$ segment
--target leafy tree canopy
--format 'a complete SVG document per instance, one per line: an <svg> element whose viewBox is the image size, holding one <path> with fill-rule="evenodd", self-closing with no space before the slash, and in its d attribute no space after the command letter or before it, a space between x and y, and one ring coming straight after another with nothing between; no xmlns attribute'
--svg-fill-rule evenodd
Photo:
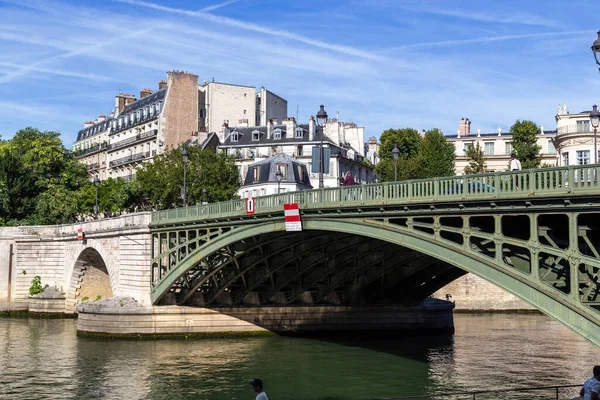
<svg viewBox="0 0 600 400"><path fill-rule="evenodd" d="M527 120L517 120L510 129L510 132L513 137L513 142L512 144L517 157L521 162L523 169L538 168L541 162L541 157L539 153L542 147L538 145L536 135L539 133L540 129L534 122Z"/></svg>
<svg viewBox="0 0 600 400"><path fill-rule="evenodd" d="M475 146L469 146L466 151L466 154L469 158L469 165L465 166L464 173L467 174L477 174L484 173L486 168L486 164L484 158L484 153L478 141Z"/></svg>
<svg viewBox="0 0 600 400"><path fill-rule="evenodd" d="M454 172L455 164L455 148L453 143L449 142L439 129L432 129L426 132L420 143L418 153L423 163L423 172L426 177L435 177L452 176L456 173Z"/></svg>

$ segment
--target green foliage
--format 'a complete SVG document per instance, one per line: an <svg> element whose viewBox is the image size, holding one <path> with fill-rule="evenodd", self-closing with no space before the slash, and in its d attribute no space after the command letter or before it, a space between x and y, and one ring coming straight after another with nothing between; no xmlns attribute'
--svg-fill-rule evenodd
<svg viewBox="0 0 600 400"><path fill-rule="evenodd" d="M87 296L86 296L81 299L81 303L85 303L85 302L89 301L89 297Z"/></svg>
<svg viewBox="0 0 600 400"><path fill-rule="evenodd" d="M229 156L224 153L217 153L211 149L202 149L196 146L187 147L189 159L186 170L186 177L188 204L200 203L204 200L202 196L202 191L205 187L209 195L205 201L212 202L230 200L240 187L238 170L235 165L233 156ZM155 209L171 208L182 204L183 172L183 165L181 152L184 148L177 148L155 158L153 163L144 164L143 168L136 172L137 187L130 193L139 199L144 198L147 203Z"/></svg>
<svg viewBox="0 0 600 400"><path fill-rule="evenodd" d="M101 294L100 296L99 294L95 299L95 301L101 300L102 298Z"/></svg>
<svg viewBox="0 0 600 400"><path fill-rule="evenodd" d="M541 146L537 145L537 140L536 136L540 131L538 125L531 121L527 120L517 120L510 129L510 132L513 137L513 141L512 145L517 156L522 165L522 169L539 168L541 161L540 153Z"/></svg>
<svg viewBox="0 0 600 400"><path fill-rule="evenodd" d="M383 132L380 138L381 144L379 155L380 160L376 167L376 173L381 181L393 181L395 164L391 153L396 144L399 150L399 156L397 162L397 175L399 181L404 180L454 175L454 145L448 142L440 130L434 129L427 131L422 138L417 130L410 128L403 129L390 129Z"/></svg>
<svg viewBox="0 0 600 400"><path fill-rule="evenodd" d="M478 141L476 146L470 146L466 151L466 155L470 158L469 165L465 167L464 172L466 174L477 174L484 173L486 168L483 151Z"/></svg>
<svg viewBox="0 0 600 400"><path fill-rule="evenodd" d="M439 129L433 129L426 132L420 143L418 154L423 163L423 172L426 177L435 177L452 176L456 173L454 172L455 164L455 148L453 143L449 142Z"/></svg>
<svg viewBox="0 0 600 400"><path fill-rule="evenodd" d="M36 276L31 280L31 285L29 289L29 294L32 296L39 293L42 293L44 290L41 284L41 278L40 276Z"/></svg>

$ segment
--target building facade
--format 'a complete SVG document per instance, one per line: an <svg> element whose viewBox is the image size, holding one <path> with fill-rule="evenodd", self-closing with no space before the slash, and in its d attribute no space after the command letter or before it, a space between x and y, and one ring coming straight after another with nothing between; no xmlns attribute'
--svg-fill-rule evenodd
<svg viewBox="0 0 600 400"><path fill-rule="evenodd" d="M232 126L255 126L259 120L258 115L286 115L288 102L263 88L257 93L256 88L252 87L211 82L198 85L198 76L190 73L173 71L167 73L167 79L159 81L158 90L142 89L138 98L130 94L118 94L115 99L115 107L108 116L102 115L95 120L86 122L83 129L79 132L73 150L80 161L87 165L90 178L97 176L102 180L110 178L134 179L137 168L145 162L151 162L155 156L189 141L201 143L207 138L209 132L222 131L224 121L233 122Z"/></svg>
<svg viewBox="0 0 600 400"><path fill-rule="evenodd" d="M319 152L312 149L320 149L321 137L321 132L324 131L323 139L324 159L324 187L337 187L341 185L340 180L348 171L354 176L357 183L372 183L374 179L374 168L364 161L365 157L353 144L360 149L365 147L362 138L364 129L353 123L342 123L334 119L328 120L323 129L318 127L312 116L307 124L297 124L294 118L285 118L280 125L276 119L271 119L266 126L250 127L239 126L234 128L224 125L222 132L218 134L219 148L228 154L235 156L242 182L247 175L250 165L259 160L283 153L292 157L307 166L310 180L318 183L319 170L318 157Z"/></svg>
<svg viewBox="0 0 600 400"><path fill-rule="evenodd" d="M559 165L562 166L597 163L600 159L597 148L594 156L594 131L590 119L590 111L584 111L574 114L570 114L567 110L566 104L563 105L558 107L558 112L555 118L557 125L557 134L555 139L555 143L558 150Z"/></svg>

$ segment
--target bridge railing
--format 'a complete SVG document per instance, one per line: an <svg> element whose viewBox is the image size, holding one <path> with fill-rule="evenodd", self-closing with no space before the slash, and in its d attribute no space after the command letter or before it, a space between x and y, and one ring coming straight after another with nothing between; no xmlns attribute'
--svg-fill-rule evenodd
<svg viewBox="0 0 600 400"><path fill-rule="evenodd" d="M390 182L282 193L283 194L257 197L255 203L256 213L280 211L284 203L298 203L301 208L323 208L344 206L397 204L428 201L437 202L499 198L521 198L539 195L556 195L586 193L599 190L598 177L600 177L600 164L545 168L496 173L435 178L397 182ZM152 224L211 218L219 218L246 215L245 198L230 201L172 209L154 212L152 216Z"/></svg>

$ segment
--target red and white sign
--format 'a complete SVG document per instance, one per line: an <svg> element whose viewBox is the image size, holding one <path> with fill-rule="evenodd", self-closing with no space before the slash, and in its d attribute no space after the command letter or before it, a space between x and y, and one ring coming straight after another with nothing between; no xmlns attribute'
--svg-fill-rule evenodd
<svg viewBox="0 0 600 400"><path fill-rule="evenodd" d="M246 214L254 214L255 212L255 201L254 197L250 198L246 198Z"/></svg>
<svg viewBox="0 0 600 400"><path fill-rule="evenodd" d="M285 219L286 231L302 231L302 226L300 217L299 208L297 203L292 203L288 204L284 204L284 211Z"/></svg>
<svg viewBox="0 0 600 400"><path fill-rule="evenodd" d="M82 226L80 225L77 231L77 239L79 240L83 240L84 235L83 233Z"/></svg>

